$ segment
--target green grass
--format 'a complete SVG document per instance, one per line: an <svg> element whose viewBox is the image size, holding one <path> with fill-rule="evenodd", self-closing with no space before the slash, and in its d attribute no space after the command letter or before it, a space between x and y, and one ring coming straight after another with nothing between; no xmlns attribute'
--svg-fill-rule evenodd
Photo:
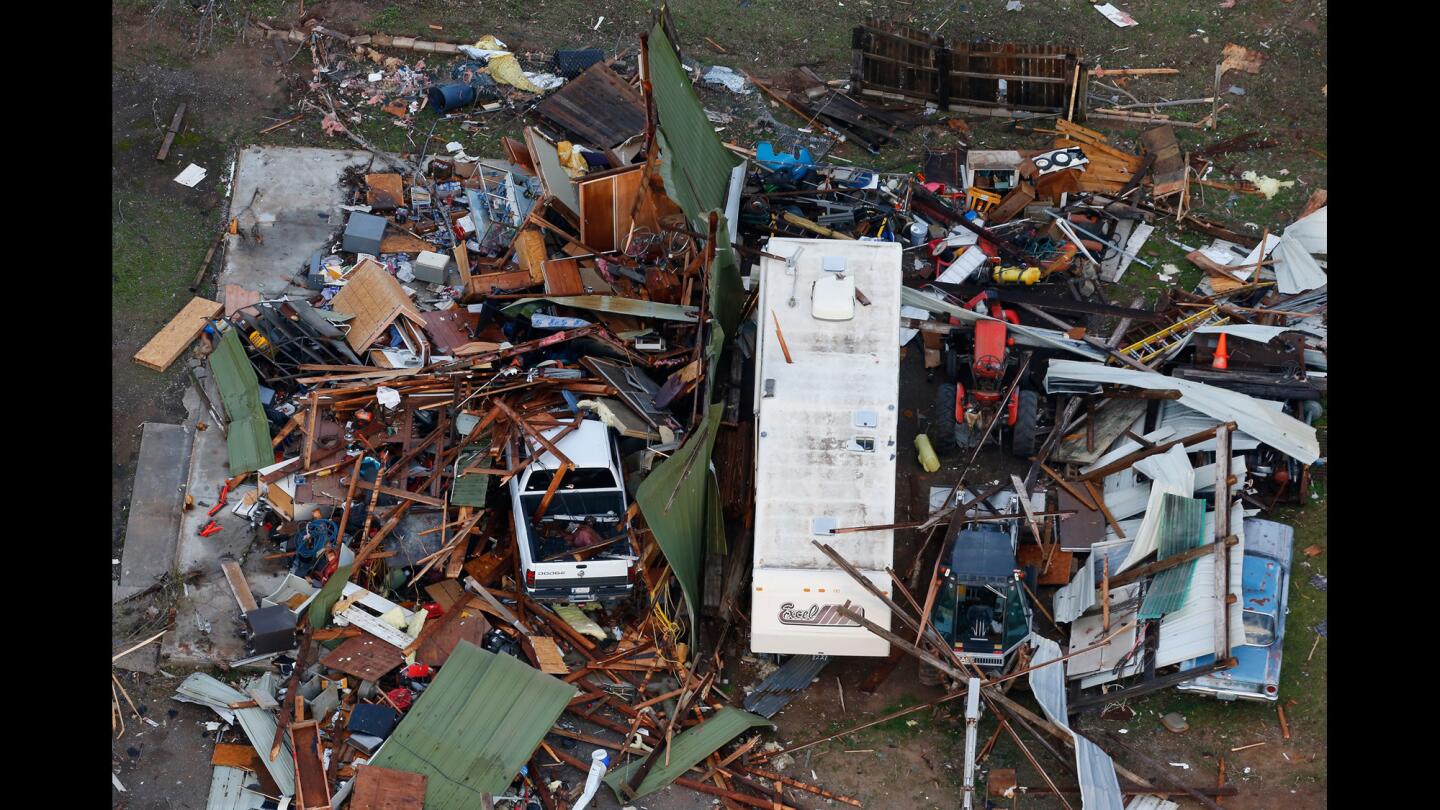
<svg viewBox="0 0 1440 810"><path fill-rule="evenodd" d="M191 296L187 288L208 244L204 217L191 206L135 191L117 190L112 201L112 308L126 313L126 320L142 322L156 318L169 319Z"/></svg>

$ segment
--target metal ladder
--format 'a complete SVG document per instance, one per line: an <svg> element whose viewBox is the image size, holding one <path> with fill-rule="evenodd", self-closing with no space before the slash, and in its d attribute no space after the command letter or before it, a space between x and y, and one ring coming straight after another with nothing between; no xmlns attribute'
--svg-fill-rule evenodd
<svg viewBox="0 0 1440 810"><path fill-rule="evenodd" d="M1135 343L1120 349L1119 353L1127 356L1142 364L1146 364L1153 359L1177 350L1194 330L1204 326L1226 324L1229 320L1229 316L1221 314L1218 305L1213 305L1189 316Z"/></svg>

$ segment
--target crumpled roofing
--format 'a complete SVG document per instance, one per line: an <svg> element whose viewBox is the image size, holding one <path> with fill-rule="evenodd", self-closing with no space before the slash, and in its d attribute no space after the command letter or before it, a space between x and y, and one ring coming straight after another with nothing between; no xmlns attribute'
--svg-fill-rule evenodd
<svg viewBox="0 0 1440 810"><path fill-rule="evenodd" d="M1074 732L1068 725L1064 663L1047 666L1040 665L1062 656L1058 644L1037 634L1031 636L1031 641L1038 646L1033 657L1029 681L1032 692L1049 720L1071 732L1074 738L1078 781L1080 785L1082 810L1123 810L1123 797L1111 757L1088 739Z"/></svg>
<svg viewBox="0 0 1440 810"><path fill-rule="evenodd" d="M1152 390L1177 390L1181 392L1179 403L1224 422L1234 421L1240 430L1304 464L1311 464L1319 458L1319 447L1314 428L1294 418L1265 406L1263 401L1240 393L1193 381L1169 377L1157 373L1068 360L1056 359L1049 364L1045 380L1047 393L1056 391L1056 382L1075 381L1123 385Z"/></svg>
<svg viewBox="0 0 1440 810"><path fill-rule="evenodd" d="M668 763L663 752L636 790L637 799L665 787L741 733L752 727L773 725L769 720L754 714L728 706L721 709L703 723L691 727L673 738L670 747ZM629 804L623 793L624 786L643 761L638 759L611 772L603 779L622 803ZM655 744L664 745L663 739Z"/></svg>
<svg viewBox="0 0 1440 810"><path fill-rule="evenodd" d="M430 686L421 695L371 761L372 765L427 775L425 810L459 810L477 807L483 794L499 795L505 791L577 692L575 687L507 655L496 655L461 639Z"/></svg>

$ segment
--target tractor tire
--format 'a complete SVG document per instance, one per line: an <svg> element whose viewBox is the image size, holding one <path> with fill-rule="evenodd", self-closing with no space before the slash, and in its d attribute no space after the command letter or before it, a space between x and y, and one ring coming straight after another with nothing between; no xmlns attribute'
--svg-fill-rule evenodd
<svg viewBox="0 0 1440 810"><path fill-rule="evenodd" d="M936 406L929 437L937 455L942 455L954 452L957 448L957 425L954 414L958 386L952 383L939 386L936 399Z"/></svg>
<svg viewBox="0 0 1440 810"><path fill-rule="evenodd" d="M1018 394L1019 399L1017 420L1012 430L1011 443L1011 451L1016 457L1029 458L1037 451L1039 407L1039 396L1035 391L1021 390Z"/></svg>

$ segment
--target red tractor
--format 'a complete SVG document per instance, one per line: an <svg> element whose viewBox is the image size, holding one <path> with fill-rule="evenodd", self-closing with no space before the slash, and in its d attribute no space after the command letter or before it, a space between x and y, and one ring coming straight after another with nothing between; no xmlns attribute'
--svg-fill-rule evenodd
<svg viewBox="0 0 1440 810"><path fill-rule="evenodd" d="M960 447L975 447L997 409L1003 409L992 437L999 438L1002 431L1008 431L1012 453L1023 458L1033 455L1037 448L1040 406L1038 393L1019 385L1008 399L1002 402L1014 379L1015 357L1009 351L1015 340L1008 335L1008 324L1020 324L1015 310L992 304L987 313L995 320L981 320L974 323L973 329L957 330L944 347L947 375L956 382L941 385L938 390L934 430L930 435L938 453L948 452ZM964 304L965 309L977 310L990 295L982 292ZM972 334L970 346L963 345Z"/></svg>

